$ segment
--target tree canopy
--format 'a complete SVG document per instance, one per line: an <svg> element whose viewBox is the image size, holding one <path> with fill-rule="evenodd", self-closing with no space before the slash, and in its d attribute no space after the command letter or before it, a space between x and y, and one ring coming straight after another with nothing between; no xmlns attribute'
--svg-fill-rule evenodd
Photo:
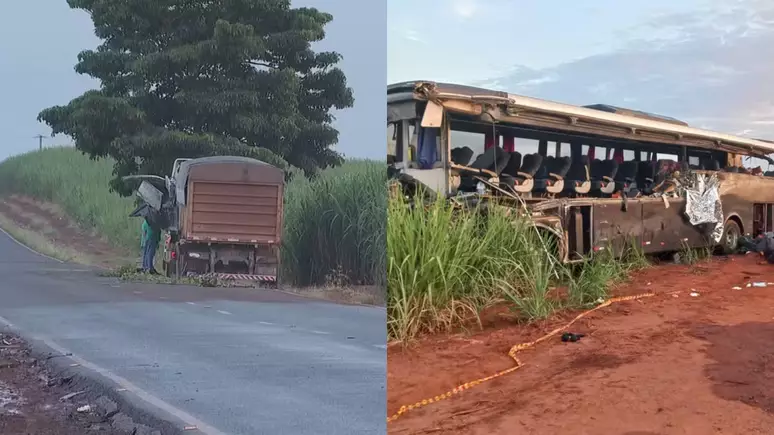
<svg viewBox="0 0 774 435"><path fill-rule="evenodd" d="M96 49L81 52L74 70L100 80L101 88L88 91L63 106L55 106L42 111L37 118L51 127L54 134L62 133L73 137L76 148L94 158L111 157L115 160L113 188L124 196L130 193L118 180L122 176L134 174L168 174L175 158L217 155L239 155L257 158L282 167L295 166L309 173L341 163L341 156L331 148L339 139L331 110L351 107L354 99L343 72L336 66L342 57L337 52L315 52L310 45L325 38L324 28L334 17L312 8L291 8L290 0L68 0L69 7L89 12L101 43Z"/></svg>

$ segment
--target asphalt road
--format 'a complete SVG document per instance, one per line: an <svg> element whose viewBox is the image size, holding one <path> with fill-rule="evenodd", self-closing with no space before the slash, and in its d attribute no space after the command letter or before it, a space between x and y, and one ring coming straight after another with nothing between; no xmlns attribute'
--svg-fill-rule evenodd
<svg viewBox="0 0 774 435"><path fill-rule="evenodd" d="M200 433L321 435L326 434L386 434L386 356L385 311L379 308L348 306L312 301L277 292L248 289L224 289L123 283L82 268L39 256L0 232L0 320L13 324L25 337L42 339L59 350L69 352L89 365L140 389L139 397L182 418L193 417L200 423Z"/></svg>

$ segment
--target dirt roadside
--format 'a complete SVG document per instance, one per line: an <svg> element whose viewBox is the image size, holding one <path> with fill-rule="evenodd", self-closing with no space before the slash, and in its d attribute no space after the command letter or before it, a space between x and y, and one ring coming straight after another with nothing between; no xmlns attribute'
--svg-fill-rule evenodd
<svg viewBox="0 0 774 435"><path fill-rule="evenodd" d="M633 302L624 302L600 310L576 323L569 332L587 334L578 343L564 343L557 337L519 354L525 366L513 373L479 385L454 397L409 412L387 425L389 434L541 434L572 435L769 434L774 422L774 265L760 265L754 255L714 259L697 266L666 265L652 268L636 274L627 284L615 289L616 296L655 292L655 297ZM424 340L408 348L392 345L388 351L388 415L394 414L400 407L444 393L462 384L513 366L507 353L511 346L534 339L570 320L576 313L566 313L545 323L523 327L492 317L486 331ZM745 286L754 282L767 282L766 287Z"/></svg>
<svg viewBox="0 0 774 435"><path fill-rule="evenodd" d="M0 433L7 435L73 435L96 434L121 435L163 435L177 433L181 431L164 427L157 428L136 422L122 410L122 406L76 375L55 367L50 358L37 355L17 336L0 332Z"/></svg>

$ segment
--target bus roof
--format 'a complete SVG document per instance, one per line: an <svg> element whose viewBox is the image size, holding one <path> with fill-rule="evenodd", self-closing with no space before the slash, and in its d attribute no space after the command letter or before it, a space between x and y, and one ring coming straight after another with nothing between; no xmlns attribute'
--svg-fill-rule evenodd
<svg viewBox="0 0 774 435"><path fill-rule="evenodd" d="M653 143L663 142L656 137L660 135L673 137L667 143L729 151L737 153L767 155L774 153L774 142L765 140L747 138L691 127L681 121L675 119L607 105L596 105L583 107L470 86L419 80L392 84L387 87L388 104L412 100L426 100L430 99L443 101L458 100L476 103L483 102L505 106L511 111L518 111L518 115L510 116L503 122L523 122L538 125L549 116L566 118L565 124L557 124L555 120L550 124L550 128L570 132L582 131L578 126L580 120L587 130L600 127L601 132L595 134L618 136L604 131L614 129L626 129L637 134L626 134L626 139Z"/></svg>

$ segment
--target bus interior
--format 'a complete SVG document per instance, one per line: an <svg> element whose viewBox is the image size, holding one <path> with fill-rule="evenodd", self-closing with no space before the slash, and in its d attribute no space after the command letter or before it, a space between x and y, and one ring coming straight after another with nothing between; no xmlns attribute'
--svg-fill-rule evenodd
<svg viewBox="0 0 774 435"><path fill-rule="evenodd" d="M683 168L699 171L717 171L774 177L770 159L747 156L748 164L744 164L742 155L725 151L638 140L624 140L597 135L574 134L555 130L533 128L512 124L486 122L477 117L453 113L446 115L449 129L421 127L421 117L388 123L388 164L399 167L418 181L440 192L444 190L448 195L481 192L481 181L493 182L501 190L527 198L596 197L600 198L645 196L654 194L671 175ZM676 124L688 125L675 119L604 105L588 106L597 110L631 113ZM447 177L447 170L451 168L457 176ZM417 104L418 113L422 112L422 104ZM751 168L750 162L759 166Z"/></svg>

